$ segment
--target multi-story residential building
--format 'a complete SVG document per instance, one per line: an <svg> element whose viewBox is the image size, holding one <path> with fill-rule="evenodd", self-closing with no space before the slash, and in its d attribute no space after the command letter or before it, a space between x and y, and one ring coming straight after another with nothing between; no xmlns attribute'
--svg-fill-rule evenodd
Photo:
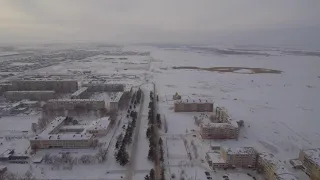
<svg viewBox="0 0 320 180"><path fill-rule="evenodd" d="M230 118L230 117L227 111L224 107L216 107L215 110L215 121L219 123L228 122Z"/></svg>
<svg viewBox="0 0 320 180"><path fill-rule="evenodd" d="M207 100L203 100L199 99L195 100L186 99L184 100L176 100L174 103L174 111L177 112L212 112L213 110L213 106L214 106L212 101Z"/></svg>
<svg viewBox="0 0 320 180"><path fill-rule="evenodd" d="M30 146L35 149L38 148L85 148L89 147L93 145L93 134L87 133L83 128L81 133L61 133L60 130L65 124L67 119L69 118L66 117L57 117L56 119L49 123L46 129L39 134L34 137L30 138Z"/></svg>
<svg viewBox="0 0 320 180"><path fill-rule="evenodd" d="M311 180L320 180L320 148L316 148L314 149L309 149L301 150L299 154L299 159L302 163L303 164L303 168L307 175L310 176Z"/></svg>
<svg viewBox="0 0 320 180"><path fill-rule="evenodd" d="M124 91L125 87L125 85L124 84L114 83L97 82L91 81L93 82L86 83L81 86L86 87L88 87L88 91L91 92L117 92Z"/></svg>
<svg viewBox="0 0 320 180"><path fill-rule="evenodd" d="M223 147L222 149L221 147L221 154L226 163L228 167L237 167L252 168L256 166L257 160L258 155L254 148L250 147L230 148Z"/></svg>
<svg viewBox="0 0 320 180"><path fill-rule="evenodd" d="M237 123L233 121L229 123L202 123L200 126L200 134L203 139L237 139L239 134L239 128Z"/></svg>
<svg viewBox="0 0 320 180"><path fill-rule="evenodd" d="M212 168L232 168L236 167L249 168L253 168L256 166L257 162L258 154L255 150L255 149L251 147L247 147L233 148L222 147L221 149L220 147L220 151L210 152L207 153L206 158L209 164Z"/></svg>
<svg viewBox="0 0 320 180"><path fill-rule="evenodd" d="M92 110L96 110L105 109L106 107L105 102L104 100L88 99L51 99L45 104L45 108L48 110L57 110L61 109L66 110L75 110L81 108L81 109Z"/></svg>
<svg viewBox="0 0 320 180"><path fill-rule="evenodd" d="M8 100L11 101L19 101L25 99L36 101L46 101L50 99L54 99L55 97L55 92L53 91L8 91L4 93L4 97Z"/></svg>
<svg viewBox="0 0 320 180"><path fill-rule="evenodd" d="M10 87L16 91L41 91L52 90L56 92L57 93L67 93L74 92L78 90L78 82L74 80L63 80L57 79L39 78L30 78L32 79L24 80L15 80L10 83L12 83L12 87Z"/></svg>
<svg viewBox="0 0 320 180"><path fill-rule="evenodd" d="M225 109L220 107L216 107L215 114L215 118L210 120L211 121L203 122L200 125L200 134L203 139L237 139L239 134L239 128L240 130L238 123L230 118L230 117Z"/></svg>
<svg viewBox="0 0 320 180"><path fill-rule="evenodd" d="M274 155L266 153L261 153L263 154L259 154L258 158L258 162L257 166L259 170L260 171L261 171L266 180L297 180L295 176L292 175L292 174L288 169L284 167L282 163L274 157Z"/></svg>

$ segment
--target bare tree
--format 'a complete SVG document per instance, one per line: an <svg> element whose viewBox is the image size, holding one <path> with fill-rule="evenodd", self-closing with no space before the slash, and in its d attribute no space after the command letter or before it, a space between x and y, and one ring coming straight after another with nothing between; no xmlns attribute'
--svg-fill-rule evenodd
<svg viewBox="0 0 320 180"><path fill-rule="evenodd" d="M29 170L20 178L18 179L21 180L35 180L36 179L32 173L33 172Z"/></svg>

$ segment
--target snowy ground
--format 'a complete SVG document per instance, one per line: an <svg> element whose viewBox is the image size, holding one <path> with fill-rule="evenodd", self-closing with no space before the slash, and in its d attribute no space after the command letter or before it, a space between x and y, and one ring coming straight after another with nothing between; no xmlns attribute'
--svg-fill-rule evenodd
<svg viewBox="0 0 320 180"><path fill-rule="evenodd" d="M72 74L72 71L92 71L92 75L102 74L106 75L105 79L123 80L138 85L145 82L155 82L159 99L159 111L165 119L168 127L166 132L163 127L159 135L168 143L166 151L169 156L175 155L173 159L167 160L167 169L166 174L170 177L172 173L176 173L176 179L180 179L182 168L188 174L187 179L203 180L207 179L203 171L209 171L207 164L200 161L210 149L210 145L219 145L232 147L247 146L253 146L259 150L275 154L278 159L284 161L297 157L300 149L305 148L320 147L320 136L318 132L320 111L320 97L318 92L320 87L319 58L309 53L293 51L283 48L270 48L247 50L241 49L202 47L183 47L169 48L145 46L141 47L129 45L128 50L150 51L152 56L113 56L99 55L76 61L69 61L36 70L37 73L51 74ZM172 95L177 92L184 97L198 97L211 99L215 101L215 105L225 106L234 120L244 120L245 126L240 131L240 140L223 140L217 141L202 140L199 136L199 128L194 123L193 115L198 117L198 113L173 113ZM77 165L71 170L51 170L51 165L40 164L31 166L39 178L88 179L106 178L111 179L121 179L127 174L127 167L122 167L116 163L113 156L115 141L111 139L110 150L108 154L108 159L104 164ZM146 159L148 150L148 142L145 136L145 132L147 125L147 108L144 107L138 139L138 144L133 179L142 179L154 165ZM32 120L28 118L13 117L0 119L0 126L1 134L10 131L30 131ZM260 74L247 74L253 72L246 69L229 72L216 72L200 69L212 67L235 67L264 68L278 70L283 73L277 74L268 73ZM246 180L252 178L246 175L245 169L233 172L217 171L216 175L212 175L213 179L222 179L222 175L229 173L229 179ZM200 157L196 159L191 151L192 161L187 155L189 150L184 143L185 139L189 144L192 139L197 145ZM11 171L17 170L21 173L28 170L30 166L23 164L9 164L7 168ZM111 131L116 135L120 133L122 125L126 122L124 118L119 124L120 130ZM153 88L147 84L141 87L146 93ZM173 69L182 66L197 67L197 69ZM83 80L85 76L76 76L77 80ZM23 139L11 144L17 144L26 140ZM108 142L112 137L107 137L104 142ZM150 101L146 98L146 104ZM45 170L41 174L41 168ZM301 175L300 179L306 178Z"/></svg>

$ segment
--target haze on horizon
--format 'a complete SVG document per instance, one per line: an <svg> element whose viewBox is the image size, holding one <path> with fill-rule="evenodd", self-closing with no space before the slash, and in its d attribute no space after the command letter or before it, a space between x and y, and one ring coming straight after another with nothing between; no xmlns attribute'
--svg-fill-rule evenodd
<svg viewBox="0 0 320 180"><path fill-rule="evenodd" d="M1 43L68 43L85 42L140 43L204 43L223 42L269 44L285 44L314 46L320 49L320 38L318 34L320 29L320 1L285 0L281 1L275 0L262 1L250 0L232 0L228 1L222 0L205 0L201 1L187 0L163 0L159 1L141 0L67 0L0 0L0 37Z"/></svg>

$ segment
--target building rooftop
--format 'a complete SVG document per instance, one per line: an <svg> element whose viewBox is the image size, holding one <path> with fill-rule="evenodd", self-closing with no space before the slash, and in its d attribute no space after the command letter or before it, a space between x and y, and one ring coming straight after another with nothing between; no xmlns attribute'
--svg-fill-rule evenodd
<svg viewBox="0 0 320 180"><path fill-rule="evenodd" d="M108 129L108 127L110 123L110 117L104 117L102 118L101 118L97 120L92 122L86 129L89 130L95 130Z"/></svg>
<svg viewBox="0 0 320 180"><path fill-rule="evenodd" d="M175 103L213 103L213 101L208 99L181 99L179 100L175 100Z"/></svg>
<svg viewBox="0 0 320 180"><path fill-rule="evenodd" d="M291 172L285 167L284 168L283 162L277 159L276 158L273 154L269 153L260 153L258 157L273 165L274 171L276 174L277 175L280 177L283 176L281 177L283 178L279 180L291 180L290 177L291 177L293 176ZM283 179L284 178L288 178L290 179ZM286 176L284 175L288 175L289 176ZM295 180L297 179L292 179Z"/></svg>
<svg viewBox="0 0 320 180"><path fill-rule="evenodd" d="M231 123L208 123L202 124L202 127L207 128L238 128L238 124L233 123L229 122Z"/></svg>
<svg viewBox="0 0 320 180"><path fill-rule="evenodd" d="M257 154L257 153L253 147L241 147L231 148L223 147L225 150L227 154Z"/></svg>
<svg viewBox="0 0 320 180"><path fill-rule="evenodd" d="M67 99L51 99L47 102L95 102L102 101L104 100L94 99L69 99L65 98Z"/></svg>
<svg viewBox="0 0 320 180"><path fill-rule="evenodd" d="M316 148L312 149L306 149L302 151L311 159L319 166L320 166L320 148Z"/></svg>
<svg viewBox="0 0 320 180"><path fill-rule="evenodd" d="M63 123L64 123L64 122L66 119L66 117L57 117L47 125L46 129L43 130L38 136L46 135L49 134L55 129Z"/></svg>
<svg viewBox="0 0 320 180"><path fill-rule="evenodd" d="M84 92L89 88L87 87L83 87L77 90L77 91L70 95L73 96L77 96Z"/></svg>
<svg viewBox="0 0 320 180"><path fill-rule="evenodd" d="M76 80L68 79L61 79L60 77L52 78L36 78L32 77L34 78L26 78L14 80L11 82L18 82L25 81L23 82L38 81L54 81L69 82L77 82Z"/></svg>
<svg viewBox="0 0 320 180"><path fill-rule="evenodd" d="M210 159L212 162L213 163L219 163L223 164L227 163L225 161L219 152L208 152L207 155Z"/></svg>
<svg viewBox="0 0 320 180"><path fill-rule="evenodd" d="M117 92L114 99L113 99L109 102L119 102L123 94L123 92Z"/></svg>
<svg viewBox="0 0 320 180"><path fill-rule="evenodd" d="M92 134L86 133L82 133L80 134L44 134L38 135L32 138L29 139L31 140L85 140L90 139L94 136Z"/></svg>
<svg viewBox="0 0 320 180"><path fill-rule="evenodd" d="M6 93L55 93L55 91L51 91L45 90L47 91L6 91Z"/></svg>

